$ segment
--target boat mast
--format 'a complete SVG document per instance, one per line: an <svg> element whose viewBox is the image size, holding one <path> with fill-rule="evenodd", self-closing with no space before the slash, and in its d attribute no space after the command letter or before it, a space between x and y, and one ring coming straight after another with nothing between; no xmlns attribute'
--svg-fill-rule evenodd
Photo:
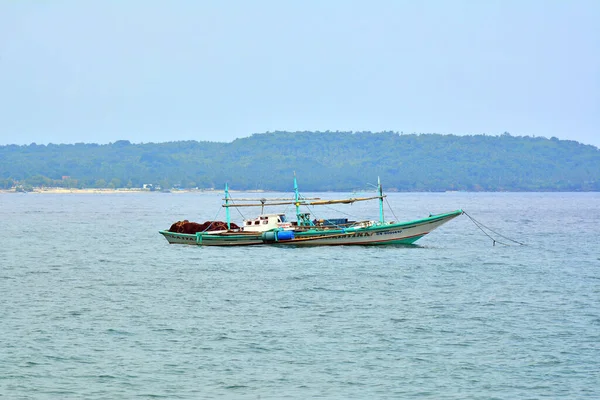
<svg viewBox="0 0 600 400"><path fill-rule="evenodd" d="M378 183L379 201L380 221L380 223L384 223L383 203L383 194L382 187L380 182L380 178L378 176Z"/></svg>
<svg viewBox="0 0 600 400"><path fill-rule="evenodd" d="M228 189L228 185L226 182L225 187L225 199L226 217L227 229L230 230L230 210L228 205L229 203L229 198L230 198Z"/></svg>
<svg viewBox="0 0 600 400"><path fill-rule="evenodd" d="M294 188L295 196L294 196L296 212L296 216L298 224L300 224L300 219L301 221L300 215L300 211L299 194L296 176L294 171Z"/></svg>

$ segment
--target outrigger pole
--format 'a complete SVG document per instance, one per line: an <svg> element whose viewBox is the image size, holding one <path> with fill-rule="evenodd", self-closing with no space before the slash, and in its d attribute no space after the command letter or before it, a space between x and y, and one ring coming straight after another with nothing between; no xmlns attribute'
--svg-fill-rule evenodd
<svg viewBox="0 0 600 400"><path fill-rule="evenodd" d="M235 200L251 201L255 200L260 202L260 204L234 204L230 203L231 199L228 189L228 183L225 184L225 194L224 198L225 202L222 206L226 208L226 221L228 229L230 229L230 207L242 207L261 206L261 214L264 210L264 206L282 205L295 204L297 222L299 226L312 226L313 224L309 217L310 214L301 212L300 206L334 204L352 204L357 201L362 201L375 199L379 199L380 223L384 223L383 201L384 197L383 192L379 176L378 179L378 195L371 197L365 197L336 200L320 200L320 198L300 198L296 176L294 172L294 199L286 199L256 199L252 198L244 199L237 199ZM272 200L276 202L266 203Z"/></svg>

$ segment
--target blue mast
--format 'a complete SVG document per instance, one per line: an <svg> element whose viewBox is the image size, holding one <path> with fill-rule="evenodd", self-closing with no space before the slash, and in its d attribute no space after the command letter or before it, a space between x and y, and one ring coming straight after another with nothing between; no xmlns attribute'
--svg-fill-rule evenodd
<svg viewBox="0 0 600 400"><path fill-rule="evenodd" d="M229 196L228 185L226 182L225 187L225 199L226 217L226 221L228 230L230 230L230 212L228 204L229 204Z"/></svg>
<svg viewBox="0 0 600 400"><path fill-rule="evenodd" d="M295 172L294 175L294 188L295 196L294 198L295 202L297 222L298 226L313 226L314 224L310 219L310 213L304 213L300 212L300 198Z"/></svg>
<svg viewBox="0 0 600 400"><path fill-rule="evenodd" d="M296 216L298 224L300 224L301 219L300 215L300 211L299 194L297 182L295 172L294 174L294 184L295 200Z"/></svg>

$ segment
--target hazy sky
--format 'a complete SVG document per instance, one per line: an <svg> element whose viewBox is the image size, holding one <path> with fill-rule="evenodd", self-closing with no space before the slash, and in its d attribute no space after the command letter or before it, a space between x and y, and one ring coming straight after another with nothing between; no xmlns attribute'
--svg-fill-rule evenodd
<svg viewBox="0 0 600 400"><path fill-rule="evenodd" d="M279 130L401 131L407 133L502 134L556 137L600 146L600 0L592 0L348 1L70 1L15 1L0 1L0 144L110 142L124 138L136 143L187 140L227 141L257 133Z"/></svg>

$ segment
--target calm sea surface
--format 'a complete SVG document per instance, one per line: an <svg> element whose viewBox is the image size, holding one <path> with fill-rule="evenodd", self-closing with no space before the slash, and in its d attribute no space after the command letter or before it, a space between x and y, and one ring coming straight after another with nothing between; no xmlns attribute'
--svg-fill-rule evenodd
<svg viewBox="0 0 600 400"><path fill-rule="evenodd" d="M410 247L210 248L168 244L158 231L183 218L198 221L226 218L220 206L222 194L178 193L92 195L0 194L0 397L8 399L102 399L159 398L171 399L392 398L470 399L600 398L600 193L476 193L390 194L388 200L396 216L386 211L388 219L406 220L460 208L485 225L528 246L495 246L465 215L457 218ZM335 208L357 218L378 218L376 201ZM314 217L345 217L344 213L318 207ZM340 195L307 193L329 199ZM493 233L499 242L509 242Z"/></svg>

